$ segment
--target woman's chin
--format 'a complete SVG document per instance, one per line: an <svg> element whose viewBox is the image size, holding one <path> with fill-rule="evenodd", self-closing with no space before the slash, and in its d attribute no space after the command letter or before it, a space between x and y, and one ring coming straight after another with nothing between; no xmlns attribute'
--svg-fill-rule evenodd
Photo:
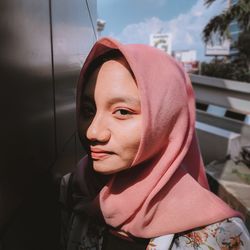
<svg viewBox="0 0 250 250"><path fill-rule="evenodd" d="M114 174L124 170L128 168L124 166L119 166L119 165L114 163L101 161L93 161L93 167L94 171L95 171L101 174L106 175Z"/></svg>

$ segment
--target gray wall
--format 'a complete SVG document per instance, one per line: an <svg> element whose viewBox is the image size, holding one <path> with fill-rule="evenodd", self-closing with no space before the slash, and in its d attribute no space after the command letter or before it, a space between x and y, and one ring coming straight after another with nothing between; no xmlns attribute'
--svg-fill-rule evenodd
<svg viewBox="0 0 250 250"><path fill-rule="evenodd" d="M58 234L56 192L54 181L54 176L60 176L73 168L80 157L81 151L75 131L75 88L80 68L96 38L94 26L97 18L96 7L96 1L92 0L9 0L0 2L0 42L1 130L0 197L0 249L26 250L31 249L57 249Z"/></svg>

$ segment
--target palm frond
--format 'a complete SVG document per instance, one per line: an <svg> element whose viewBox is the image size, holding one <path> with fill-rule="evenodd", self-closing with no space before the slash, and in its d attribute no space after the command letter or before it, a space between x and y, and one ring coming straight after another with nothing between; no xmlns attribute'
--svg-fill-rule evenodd
<svg viewBox="0 0 250 250"><path fill-rule="evenodd" d="M220 14L212 18L209 22L204 28L202 33L204 42L206 43L210 41L212 41L212 37L214 33L220 34L222 36L227 36L229 26L232 21L237 21L241 29L244 31L250 30L250 1L248 0L239 0L237 3L231 6ZM206 4L207 2L211 3L215 1L213 0L205 0Z"/></svg>
<svg viewBox="0 0 250 250"><path fill-rule="evenodd" d="M204 0L204 5L206 5L208 7L214 2L216 1L214 0Z"/></svg>

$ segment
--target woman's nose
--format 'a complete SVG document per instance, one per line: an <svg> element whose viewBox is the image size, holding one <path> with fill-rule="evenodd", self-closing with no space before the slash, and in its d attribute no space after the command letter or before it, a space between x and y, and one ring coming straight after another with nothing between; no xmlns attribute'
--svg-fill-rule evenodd
<svg viewBox="0 0 250 250"><path fill-rule="evenodd" d="M110 138L111 133L107 126L107 123L104 118L100 115L96 115L89 126L86 132L86 136L89 141L96 141L103 142L107 142Z"/></svg>

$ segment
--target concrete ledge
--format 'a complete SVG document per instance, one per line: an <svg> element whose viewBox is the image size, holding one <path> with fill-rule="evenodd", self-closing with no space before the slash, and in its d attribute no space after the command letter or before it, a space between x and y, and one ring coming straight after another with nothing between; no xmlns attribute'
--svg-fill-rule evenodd
<svg viewBox="0 0 250 250"><path fill-rule="evenodd" d="M197 121L195 125L199 141L201 151L205 164L209 163L214 160L222 157L226 157L227 155L231 155L231 157L235 157L239 155L241 147L240 146L240 138L241 138L240 134L224 129L204 123Z"/></svg>
<svg viewBox="0 0 250 250"><path fill-rule="evenodd" d="M236 164L231 160L221 162L215 161L211 163L206 166L206 170L211 190L221 198L232 207L237 210L241 212L245 217L246 221L245 222L248 229L250 232L250 170L247 166L242 163Z"/></svg>

